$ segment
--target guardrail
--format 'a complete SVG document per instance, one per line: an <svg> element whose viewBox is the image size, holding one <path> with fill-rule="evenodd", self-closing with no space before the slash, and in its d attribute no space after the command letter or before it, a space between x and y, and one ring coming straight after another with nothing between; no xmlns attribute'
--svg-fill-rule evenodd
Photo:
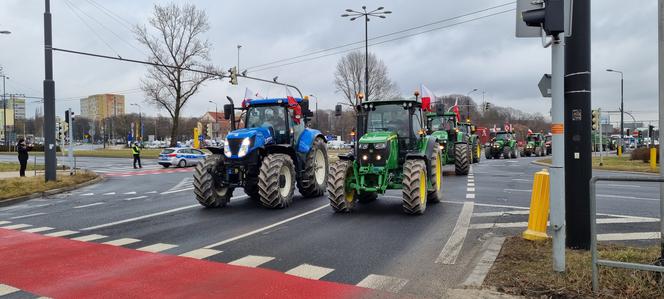
<svg viewBox="0 0 664 299"><path fill-rule="evenodd" d="M625 181L638 182L664 182L664 178L660 177L621 176L593 176L590 181L590 221L591 243L592 265L592 288L593 292L597 292L599 287L599 277L598 266L604 266L608 267L630 269L635 270L641 270L655 272L664 272L664 267L655 265L635 263L598 259L597 245L596 222L596 183L599 181L627 182ZM660 224L661 222L662 215L660 215Z"/></svg>

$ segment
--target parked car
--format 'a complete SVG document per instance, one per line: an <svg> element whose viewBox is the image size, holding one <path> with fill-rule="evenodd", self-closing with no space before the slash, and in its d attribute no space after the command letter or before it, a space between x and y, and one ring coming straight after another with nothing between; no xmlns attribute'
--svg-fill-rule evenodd
<svg viewBox="0 0 664 299"><path fill-rule="evenodd" d="M165 168L172 166L183 167L191 166L195 166L199 161L204 161L207 155L203 152L197 149L189 148L166 148L160 153L158 163Z"/></svg>

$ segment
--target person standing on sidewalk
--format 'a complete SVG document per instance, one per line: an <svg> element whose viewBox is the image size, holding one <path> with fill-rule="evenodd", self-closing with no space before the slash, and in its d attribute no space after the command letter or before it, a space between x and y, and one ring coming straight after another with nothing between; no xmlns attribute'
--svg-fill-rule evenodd
<svg viewBox="0 0 664 299"><path fill-rule="evenodd" d="M18 158L20 165L20 172L19 170L20 177L25 177L25 172L27 167L27 163L29 158L28 151L28 147L25 142L25 138L20 138L17 145L18 157Z"/></svg>
<svg viewBox="0 0 664 299"><path fill-rule="evenodd" d="M139 168L143 168L142 167L140 159L140 154L141 150L137 142L135 142L132 147L133 161L133 165L134 169ZM136 165L138 161L138 167Z"/></svg>

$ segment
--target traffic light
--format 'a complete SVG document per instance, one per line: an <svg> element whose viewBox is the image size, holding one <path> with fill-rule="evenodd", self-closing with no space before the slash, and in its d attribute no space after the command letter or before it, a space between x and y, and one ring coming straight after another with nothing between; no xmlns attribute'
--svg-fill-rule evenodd
<svg viewBox="0 0 664 299"><path fill-rule="evenodd" d="M600 114L598 110L592 110L592 130L595 131L599 129L599 120Z"/></svg>
<svg viewBox="0 0 664 299"><path fill-rule="evenodd" d="M483 104L483 111L485 112L489 110L490 108L490 104L491 103L487 102Z"/></svg>
<svg viewBox="0 0 664 299"><path fill-rule="evenodd" d="M213 128L212 123L208 123L206 127L206 134L208 137L213 135Z"/></svg>
<svg viewBox="0 0 664 299"><path fill-rule="evenodd" d="M626 130L626 134L624 135L629 136L630 134L630 130L628 127Z"/></svg>
<svg viewBox="0 0 664 299"><path fill-rule="evenodd" d="M533 9L521 12L522 18L527 26L536 27L540 27L545 31L547 35L555 35L564 32L564 0L544 0L542 8Z"/></svg>
<svg viewBox="0 0 664 299"><path fill-rule="evenodd" d="M65 122L68 123L69 123L70 115L69 116L70 111L68 110L66 110L65 113Z"/></svg>
<svg viewBox="0 0 664 299"><path fill-rule="evenodd" d="M229 69L230 77L230 83L233 85L238 85L237 76L237 67L231 67L233 68Z"/></svg>

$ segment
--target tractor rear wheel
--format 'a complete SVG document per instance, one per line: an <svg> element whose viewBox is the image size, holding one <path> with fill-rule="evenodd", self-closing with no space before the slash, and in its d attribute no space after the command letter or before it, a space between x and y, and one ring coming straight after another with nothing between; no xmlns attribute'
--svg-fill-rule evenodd
<svg viewBox="0 0 664 299"><path fill-rule="evenodd" d="M510 153L510 157L513 159L515 159L519 156L518 155L516 148L513 148Z"/></svg>
<svg viewBox="0 0 664 299"><path fill-rule="evenodd" d="M470 165L469 157L468 153L469 149L468 148L468 144L461 143L456 144L454 149L455 165L455 173L458 175L467 175L469 171Z"/></svg>
<svg viewBox="0 0 664 299"><path fill-rule="evenodd" d="M403 172L403 191L402 207L404 212L408 214L423 214L426 209L427 197L427 174L425 162L421 160L408 160L404 163Z"/></svg>
<svg viewBox="0 0 664 299"><path fill-rule="evenodd" d="M258 179L258 187L261 204L268 208L284 208L291 204L295 186L295 172L293 162L290 156L283 154L270 154L265 157L261 164Z"/></svg>
<svg viewBox="0 0 664 299"><path fill-rule="evenodd" d="M297 186L300 193L305 197L316 197L324 194L326 186L326 180L328 176L328 163L326 147L323 140L319 138L316 138L313 143L311 149L307 155L305 161L304 172L300 180L297 181Z"/></svg>
<svg viewBox="0 0 664 299"><path fill-rule="evenodd" d="M437 203L441 201L443 196L442 193L442 182L443 178L442 171L442 162L441 155L439 147L434 147L433 153L429 160L430 162L430 166L428 171L430 179L434 188L434 191L429 191L428 196L428 201L432 203Z"/></svg>
<svg viewBox="0 0 664 299"><path fill-rule="evenodd" d="M505 159L509 159L510 157L510 148L508 147L504 147L503 150L503 158Z"/></svg>
<svg viewBox="0 0 664 299"><path fill-rule="evenodd" d="M485 157L486 159L490 159L492 158L491 151L490 147L485 147Z"/></svg>
<svg viewBox="0 0 664 299"><path fill-rule="evenodd" d="M330 165L330 174L328 178L327 187L328 198L331 206L335 212L340 213L345 212L345 213L349 212L354 208L357 198L356 199L355 189L348 188L347 182L353 178L353 169L352 162L348 161L340 160Z"/></svg>
<svg viewBox="0 0 664 299"><path fill-rule="evenodd" d="M193 176L194 182L193 182L195 197L200 204L207 208L224 207L229 201L233 192L233 188L223 185L220 179L221 174L217 170L219 169L224 170L223 161L220 155L211 155L202 162L198 163L195 168Z"/></svg>

